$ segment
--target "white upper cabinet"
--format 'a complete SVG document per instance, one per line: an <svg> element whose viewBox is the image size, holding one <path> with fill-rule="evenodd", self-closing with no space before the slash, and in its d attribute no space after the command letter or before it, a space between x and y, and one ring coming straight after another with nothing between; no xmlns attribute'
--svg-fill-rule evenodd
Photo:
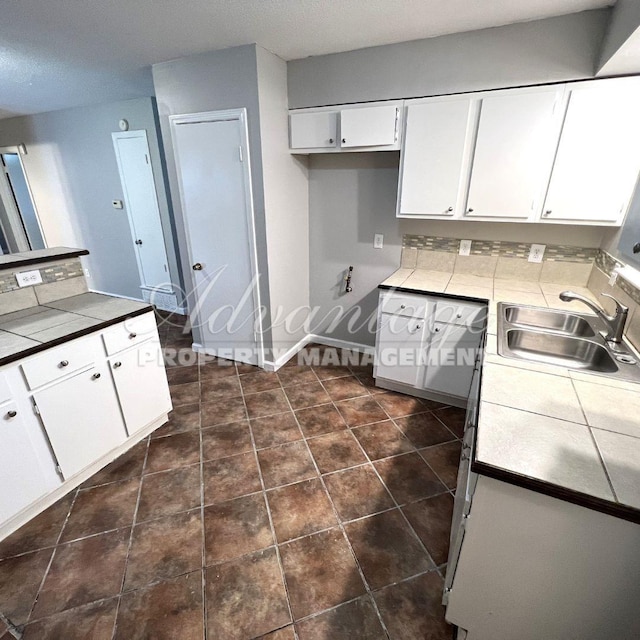
<svg viewBox="0 0 640 640"><path fill-rule="evenodd" d="M399 108L395 106L381 106L379 107L369 107L345 109L340 112L341 134L341 148L392 146L397 142L397 134L399 115Z"/></svg>
<svg viewBox="0 0 640 640"><path fill-rule="evenodd" d="M295 149L316 148L320 149L335 148L337 143L338 111L319 111L317 112L299 112L290 114L290 148Z"/></svg>
<svg viewBox="0 0 640 640"><path fill-rule="evenodd" d="M637 77L569 85L569 101L542 216L544 221L568 221L572 222L621 224L635 186L640 166L640 81Z"/></svg>
<svg viewBox="0 0 640 640"><path fill-rule="evenodd" d="M420 215L452 217L464 207L464 181L466 176L465 155L471 125L471 99L454 99L412 104L407 107L405 137L401 163L401 182L399 191L398 214L407 216Z"/></svg>
<svg viewBox="0 0 640 640"><path fill-rule="evenodd" d="M539 88L484 95L478 106L480 111L465 216L475 218L524 219L539 215L550 175L560 122L559 118L554 118L555 107L561 102L562 90L552 88Z"/></svg>
<svg viewBox="0 0 640 640"><path fill-rule="evenodd" d="M355 105L340 108L334 107L290 111L289 117L290 141L290 149L295 153L321 153L358 151L396 150L400 148L400 134L402 102L394 102L389 104L361 106Z"/></svg>

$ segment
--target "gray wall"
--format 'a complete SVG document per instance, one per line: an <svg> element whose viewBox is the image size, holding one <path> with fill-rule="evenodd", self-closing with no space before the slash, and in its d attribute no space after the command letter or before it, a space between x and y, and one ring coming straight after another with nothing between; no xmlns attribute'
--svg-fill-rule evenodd
<svg viewBox="0 0 640 640"><path fill-rule="evenodd" d="M182 259L183 273L191 273L187 249L187 241L181 204L169 122L170 115L204 112L245 107L247 111L252 180L254 213L255 217L261 302L269 310L268 265L264 205L257 71L256 45L246 45L187 57L154 65L152 70L166 160L170 188L175 216L177 238ZM264 334L265 347L270 348L271 343L270 331ZM187 290L191 287L190 277L185 277ZM270 326L270 318L265 318L264 326Z"/></svg>
<svg viewBox="0 0 640 640"><path fill-rule="evenodd" d="M527 23L293 61L289 63L289 106L293 108L452 93L511 86L527 85L593 77L610 10L598 10ZM340 339L372 345L375 337L365 326L351 332L346 319L330 331L328 320L318 320L334 312L337 305L352 313L358 310L364 318L374 312L377 302L377 285L399 266L403 233L427 234L474 239L499 239L598 247L608 233L604 228L504 223L398 220L395 216L399 153L312 155L309 162L310 268L310 304L318 310L312 331ZM354 265L353 294L343 294L343 273L349 265ZM384 250L375 250L372 246L374 233L384 233Z"/></svg>
<svg viewBox="0 0 640 640"><path fill-rule="evenodd" d="M399 156L397 152L320 154L311 156L309 164L310 236L310 304L316 310L311 332L342 340L370 345L374 344L375 336L365 325L353 332L347 324L356 312L364 319L375 313L378 296L377 286L400 266L402 234L422 234L471 239L488 239L599 247L606 232L603 228L562 225L452 221L400 220L395 217ZM354 265L352 293L345 295L343 277L349 265ZM384 233L384 249L373 249L374 233ZM329 330L331 322L341 309L345 319Z"/></svg>
<svg viewBox="0 0 640 640"><path fill-rule="evenodd" d="M598 73L607 74L607 68L613 69L619 65L616 59L620 57L620 51L632 35L637 43L638 37L637 32L640 28L640 2L636 0L617 0L612 12L609 28L603 42L602 49L598 63ZM638 62L636 58L635 63L636 72L638 68Z"/></svg>
<svg viewBox="0 0 640 640"><path fill-rule="evenodd" d="M605 9L585 12L537 21L364 49L291 61L288 65L289 79L289 108L426 96L588 78L593 77L610 11Z"/></svg>
<svg viewBox="0 0 640 640"><path fill-rule="evenodd" d="M126 210L113 210L112 200L124 198L110 133L118 130L118 121L123 118L129 120L130 130L147 130L159 204L173 281L178 283L177 262L171 238L168 202L163 179L153 102L152 97L0 120L0 146L25 144L28 152L23 161L48 246L76 246L88 249L91 254L83 260L90 273L89 285L92 289L141 299L139 275Z"/></svg>

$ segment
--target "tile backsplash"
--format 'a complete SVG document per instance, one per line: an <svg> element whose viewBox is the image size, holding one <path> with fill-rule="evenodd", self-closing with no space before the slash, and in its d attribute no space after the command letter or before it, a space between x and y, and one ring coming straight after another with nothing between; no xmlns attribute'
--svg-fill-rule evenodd
<svg viewBox="0 0 640 640"><path fill-rule="evenodd" d="M80 258L71 259L22 267L4 269L0 271L0 294L19 289L16 279L16 273L35 270L39 270L41 275L43 284L47 284L76 277L84 276Z"/></svg>
<svg viewBox="0 0 640 640"><path fill-rule="evenodd" d="M403 245L401 266L407 268L415 268L513 280L535 281L586 286L599 249L578 247L566 245L547 245L542 263L527 262L531 243L485 240L472 240L469 256L458 256L460 239L456 238L408 235L403 235Z"/></svg>
<svg viewBox="0 0 640 640"><path fill-rule="evenodd" d="M489 277L506 281L518 281L521 285L530 282L538 282L543 289L559 285L569 285L588 288L608 312L613 313L613 303L599 294L606 293L612 295L629 308L626 337L636 348L640 350L640 289L620 276L612 287L609 283L609 277L622 262L601 249L577 247L566 245L547 245L542 263L528 263L530 243L484 240L472 241L470 256L458 256L460 238L403 235L403 244L401 266L410 269L421 269L454 274Z"/></svg>
<svg viewBox="0 0 640 640"><path fill-rule="evenodd" d="M0 270L0 314L15 312L39 304L46 304L55 300L83 293L88 290L80 258L68 258L61 260L53 260L38 264ZM37 285L20 288L17 283L15 274L20 272L36 270L40 271L42 283Z"/></svg>

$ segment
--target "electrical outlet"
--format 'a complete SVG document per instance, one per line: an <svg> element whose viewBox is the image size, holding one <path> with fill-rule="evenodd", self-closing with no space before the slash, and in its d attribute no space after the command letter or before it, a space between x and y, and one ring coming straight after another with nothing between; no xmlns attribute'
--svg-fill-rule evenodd
<svg viewBox="0 0 640 640"><path fill-rule="evenodd" d="M374 234L374 240L373 247L376 249L382 249L383 247L383 234Z"/></svg>
<svg viewBox="0 0 640 640"><path fill-rule="evenodd" d="M20 272L15 274L16 280L19 287L23 287L36 285L42 283L42 278L41 274L39 270L33 270L31 271Z"/></svg>
<svg viewBox="0 0 640 640"><path fill-rule="evenodd" d="M116 209L123 209L123 201L121 200L113 200L112 203L113 208Z"/></svg>
<svg viewBox="0 0 640 640"><path fill-rule="evenodd" d="M89 278L91 277L90 272L88 268L85 268L84 271L85 278Z"/></svg>
<svg viewBox="0 0 640 640"><path fill-rule="evenodd" d="M464 256L469 256L470 254L472 241L470 240L460 240L459 251L459 255Z"/></svg>
<svg viewBox="0 0 640 640"><path fill-rule="evenodd" d="M537 244L532 244L530 250L528 261L535 263L541 263L543 259L544 253L547 245Z"/></svg>

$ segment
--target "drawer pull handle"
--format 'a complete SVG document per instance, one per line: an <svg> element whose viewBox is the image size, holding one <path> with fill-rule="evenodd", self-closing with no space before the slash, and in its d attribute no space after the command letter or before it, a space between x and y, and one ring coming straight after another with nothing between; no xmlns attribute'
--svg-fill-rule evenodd
<svg viewBox="0 0 640 640"><path fill-rule="evenodd" d="M63 368L69 365L69 361L67 360L63 360L59 363L59 367L62 368Z"/></svg>
<svg viewBox="0 0 640 640"><path fill-rule="evenodd" d="M122 363L119 361L117 362L115 362L113 366L114 370L116 368L118 368L122 366Z"/></svg>
<svg viewBox="0 0 640 640"><path fill-rule="evenodd" d="M450 207L447 208L447 212L453 212L454 208L450 206Z"/></svg>
<svg viewBox="0 0 640 640"><path fill-rule="evenodd" d="M137 336L137 334L133 332L129 334L129 339L135 339Z"/></svg>
<svg viewBox="0 0 640 640"><path fill-rule="evenodd" d="M435 329L435 332L439 332L440 330L439 326L438 328L437 326Z"/></svg>
<svg viewBox="0 0 640 640"><path fill-rule="evenodd" d="M92 379L96 380L100 378L101 376L101 374L99 373L95 373L92 375Z"/></svg>
<svg viewBox="0 0 640 640"><path fill-rule="evenodd" d="M416 326L416 331L420 330L422 327L423 326L419 324L417 325Z"/></svg>
<svg viewBox="0 0 640 640"><path fill-rule="evenodd" d="M11 410L7 412L6 417L8 419L15 418L17 415L17 411L15 410Z"/></svg>
<svg viewBox="0 0 640 640"><path fill-rule="evenodd" d="M461 312L457 314L457 318L459 319L462 318L463 314Z"/></svg>
<svg viewBox="0 0 640 640"><path fill-rule="evenodd" d="M405 304L401 304L400 307L401 309L405 309L406 307L406 305Z"/></svg>

